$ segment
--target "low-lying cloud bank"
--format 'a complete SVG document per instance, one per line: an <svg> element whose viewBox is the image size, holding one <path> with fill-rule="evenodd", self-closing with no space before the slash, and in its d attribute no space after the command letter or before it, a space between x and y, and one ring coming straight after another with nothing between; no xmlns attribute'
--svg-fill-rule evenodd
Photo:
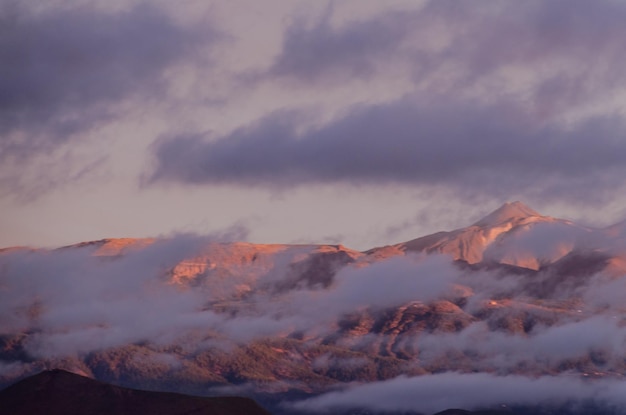
<svg viewBox="0 0 626 415"><path fill-rule="evenodd" d="M214 239L194 236L179 236L158 241L141 248L130 248L120 257L94 256L95 247L67 248L51 251L36 251L20 250L0 254L0 313L2 317L0 335L30 333L26 342L27 351L34 356L49 357L79 354L137 342L170 343L196 330L238 342L246 342L261 337L315 329L322 332L330 332L333 323L345 313L367 308L380 309L397 306L408 301L432 301L447 291L450 282L459 275L447 258L435 256L423 259L419 263L412 259L398 258L361 269L347 267L336 276L336 283L329 289L295 289L280 295L266 290L254 291L244 299L234 299L231 287L239 279L254 271L252 267L226 279L215 276L199 286L172 283L171 272L176 265L201 253ZM290 270L288 263L271 270L274 279L284 280ZM231 312L219 312L211 305L216 302L235 302Z"/></svg>
<svg viewBox="0 0 626 415"><path fill-rule="evenodd" d="M4 253L0 258L0 283L3 288L0 294L0 312L2 316L1 335L23 332L30 333L26 346L29 353L39 357L71 355L139 341L157 341L164 336L170 340L190 329L204 326L214 319L212 312L198 309L204 300L191 290L184 291L166 282L166 272L205 244L210 239L191 236L180 236L168 240L158 241L142 249L133 250L118 258L93 256L94 248L67 248L51 251L21 251Z"/></svg>
<svg viewBox="0 0 626 415"><path fill-rule="evenodd" d="M622 408L626 406L626 384L618 380L601 380L587 381L565 375L531 378L520 376L497 376L486 373L463 374L459 373L443 373L413 377L401 376L390 380L359 385L353 385L341 390L329 392L313 398L291 404L294 409L323 413L328 411L355 408L365 408L375 411L418 411L426 414L430 414L450 408L474 409L521 405L549 407L570 404L574 406L591 402L605 406Z"/></svg>
<svg viewBox="0 0 626 415"><path fill-rule="evenodd" d="M461 407L497 404L498 399L511 404L531 403L534 392L540 401L552 396L564 401L569 395L562 391L590 388L581 397L610 399L616 386L607 380L595 379L592 384L573 379L577 376L614 377L625 371L626 330L624 326L624 279L594 272L578 275L547 267L538 271L502 267L472 269L454 264L447 255L405 255L375 261L370 257L360 257L361 263L336 247L295 246L289 247L220 243L227 235L205 237L181 235L171 238L126 244L120 252L100 251L99 243L49 250L8 250L0 252L0 336L22 346L27 360L72 358L79 361L91 353L118 347L140 345L147 358L174 372L210 348L245 348L257 341L290 337L294 342L264 347L268 354L279 353L284 362L321 378L332 371L346 373L352 381L362 374L372 381L402 374L412 375L446 370L465 373L411 378L404 377L329 393L297 405L313 408L353 405L363 393L365 406L378 393L397 393L386 400L404 410L417 401L402 397L421 389L438 406L437 387L441 388L441 409L457 402L444 399L444 384ZM0 375L9 376L21 368L6 360L0 367ZM483 389L494 392L481 401L461 400ZM396 370L391 376L378 373L388 358ZM497 395L490 382L515 391ZM320 278L320 285L302 278L308 273ZM541 394L545 382L545 389L554 388L554 395ZM175 269L191 270L189 274L175 274ZM420 410L435 411L435 406L416 407ZM323 262L329 258L340 258L339 262ZM181 345L175 352L165 346ZM547 375L572 373L572 377ZM339 375L331 380L345 382ZM603 248L611 247L603 238Z"/></svg>
<svg viewBox="0 0 626 415"><path fill-rule="evenodd" d="M430 364L450 356L457 356L450 361L469 370L481 370L504 374L525 371L536 373L550 373L563 364L570 361L570 369L584 370L583 367L594 367L586 361L590 353L599 365L611 373L619 372L623 366L624 350L626 346L626 331L621 318L606 316L594 316L576 321L559 321L553 326L538 325L525 334L512 334L490 328L486 322L477 322L456 333L435 333L425 334L413 340L414 346L420 351L419 358L422 364ZM568 370L564 365L560 370Z"/></svg>

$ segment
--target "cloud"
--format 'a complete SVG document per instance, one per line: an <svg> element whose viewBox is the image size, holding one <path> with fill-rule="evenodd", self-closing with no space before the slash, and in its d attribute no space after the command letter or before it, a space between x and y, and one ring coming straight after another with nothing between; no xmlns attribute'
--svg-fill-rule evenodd
<svg viewBox="0 0 626 415"><path fill-rule="evenodd" d="M4 137L0 142L0 178L5 177L5 182L20 182L20 176L11 175L11 170L33 160L37 156L48 156L71 141L84 140L84 133L127 112L123 104L129 99L138 99L145 103L166 96L169 83L168 70L183 62L189 63L199 59L199 50L210 46L221 37L214 29L207 25L192 25L182 27L163 11L146 3L115 11L98 10L89 6L32 10L23 4L3 0L0 4L0 62L0 134ZM19 194L19 189L7 188Z"/></svg>
<svg viewBox="0 0 626 415"><path fill-rule="evenodd" d="M338 320L349 314L367 311L374 313L414 301L432 301L449 292L451 282L459 277L459 272L450 262L448 256L418 257L402 257L394 258L362 268L347 266L340 268L327 289L316 286L309 288L296 287L289 291L277 293L263 290L264 285L270 282L279 284L288 278L290 271L289 265L295 256L293 252L283 256L267 275L261 276L248 297L232 309L233 317L226 318L215 327L217 331L238 342L245 343L257 338L301 332L314 336L319 336L332 333ZM304 252L297 248L296 254Z"/></svg>
<svg viewBox="0 0 626 415"><path fill-rule="evenodd" d="M157 163L150 180L205 185L219 184L279 188L313 183L402 184L432 188L445 187L468 198L487 195L505 199L512 194L548 199L584 200L598 204L622 187L625 161L621 151L625 121L621 109L606 104L625 91L626 77L620 69L626 62L626 54L621 39L626 31L621 23L626 16L626 6L618 2L604 0L590 4L584 1L486 2L477 7L444 0L428 2L418 9L384 12L368 19L342 20L335 17L332 7L312 22L297 20L286 29L282 50L267 73L270 79L290 79L297 88L322 90L357 79L390 82L396 66L410 72L414 83L405 96L375 104L364 102L334 113L332 120L311 127L307 111L292 108L274 112L226 135L216 136L186 132L159 139L153 148Z"/></svg>
<svg viewBox="0 0 626 415"><path fill-rule="evenodd" d="M201 329L229 341L243 344L258 338L304 332L331 333L335 322L345 314L368 308L375 311L417 300L430 301L448 290L448 283L459 274L445 257L413 258L397 258L362 269L347 267L339 270L328 289L295 287L290 291L276 293L270 285L286 281L293 269L293 260L309 253L310 249L298 248L271 259L269 269L260 255L248 265L236 263L229 268L211 273L210 268L195 281L172 284L171 274L179 264L191 261L209 261L204 255L213 251L212 261L217 261L223 248L215 244L215 240L226 240L228 233L206 237L183 235L158 240L143 247L130 245L117 257L96 256L90 246L65 248L52 251L11 251L0 254L0 312L3 316L0 335L11 335L24 332L30 333L25 343L27 352L38 357L75 355L143 341L155 344L170 344ZM230 305L224 310L212 307L214 303ZM249 286L243 298L239 288Z"/></svg>
<svg viewBox="0 0 626 415"><path fill-rule="evenodd" d="M497 376L485 373L464 374L454 373L439 374L410 377L403 376L389 380L348 387L344 390L329 392L313 398L294 403L292 408L308 411L326 411L353 408L365 408L376 411L418 411L429 414L451 408L477 409L482 408L498 408L502 405L540 405L545 407L575 403L580 404L589 401L621 407L626 404L623 397L624 389L623 382L616 380L603 380L588 382L572 377L564 376L529 378L521 376Z"/></svg>
<svg viewBox="0 0 626 415"><path fill-rule="evenodd" d="M578 291L579 296L584 299L585 303L598 309L619 311L626 300L626 278L616 278L606 275L598 275L591 280L589 284L582 286Z"/></svg>
<svg viewBox="0 0 626 415"><path fill-rule="evenodd" d="M195 328L207 326L220 319L210 311L202 311L207 298L193 292L168 283L168 272L181 261L199 250L209 242L211 238L183 235L158 241L142 249L132 249L120 258L93 256L93 248L68 248L52 251L21 251L4 253L0 258L1 309L3 317L2 334L30 332L25 346L29 353L37 357L74 355L140 341L168 341Z"/></svg>
<svg viewBox="0 0 626 415"><path fill-rule="evenodd" d="M268 71L269 76L296 80L305 85L342 81L358 78L370 79L383 76L393 67L403 67L411 72L416 82L432 81L438 88L465 89L476 83L490 79L494 86L507 86L498 83L507 67L531 71L541 67L543 74L535 74L532 96L540 105L542 111L550 111L592 95L610 92L612 86L625 80L618 68L624 61L624 47L618 39L626 32L621 22L626 14L626 7L618 2L604 0L590 4L584 0L543 2L539 0L504 3L485 1L478 7L445 0L425 2L421 7L399 10L384 11L368 19L340 19L332 6L328 7L321 16L313 20L297 19L285 30L281 52Z"/></svg>
<svg viewBox="0 0 626 415"><path fill-rule="evenodd" d="M601 195L603 191L623 186L622 174L626 160L620 151L624 121L618 118L594 118L569 126L554 124L538 124L518 106L509 102L491 105L468 101L433 101L415 94L387 104L359 106L346 115L328 124L299 133L296 118L290 113L278 112L225 136L210 141L201 135L185 135L160 140L155 147L157 166L152 175L152 181L172 181L195 184L237 184L247 186L281 187L309 183L333 183L340 182L370 184L400 183L431 186L449 186L464 194L468 188L474 193L505 195L518 192L554 197L578 198L583 188L590 197Z"/></svg>
<svg viewBox="0 0 626 415"><path fill-rule="evenodd" d="M333 5L329 4L323 14L312 23L301 17L289 25L283 36L282 50L267 73L267 77L287 78L298 82L313 83L335 79L339 80L353 78L369 78L377 72L380 63L397 56L397 44L407 37L412 23L416 23L412 13L388 13L371 20L351 22L339 27L334 27L331 22L334 10Z"/></svg>

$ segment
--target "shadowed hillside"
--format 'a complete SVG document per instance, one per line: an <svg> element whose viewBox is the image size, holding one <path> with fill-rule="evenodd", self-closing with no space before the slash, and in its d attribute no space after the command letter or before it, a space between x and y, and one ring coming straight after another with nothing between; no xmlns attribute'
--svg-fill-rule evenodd
<svg viewBox="0 0 626 415"><path fill-rule="evenodd" d="M25 379L5 389L0 392L0 414L5 415L133 415L141 414L164 415L267 415L270 414L249 398L234 397L204 398L172 393L154 392L129 389L103 383L62 370L50 370Z"/></svg>

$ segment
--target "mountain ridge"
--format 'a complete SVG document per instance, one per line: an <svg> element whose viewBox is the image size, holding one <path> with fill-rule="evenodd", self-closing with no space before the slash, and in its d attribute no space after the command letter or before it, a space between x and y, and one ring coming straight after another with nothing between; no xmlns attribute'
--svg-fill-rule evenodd
<svg viewBox="0 0 626 415"><path fill-rule="evenodd" d="M414 252L431 254L436 253L449 255L455 260L460 260L472 264L480 263L486 260L533 269L538 269L546 260L534 258L530 253L525 252L506 257L498 258L488 251L493 246L501 245L512 239L519 238L521 234L532 233L534 228L538 225L549 224L558 224L566 226L577 226L565 220L544 216L519 201L504 204L470 226L450 231L439 232L396 244L390 247L375 248L366 252L381 256L380 252L385 249L390 255ZM562 249L550 257L548 262L554 262L572 250L573 246L568 249Z"/></svg>
<svg viewBox="0 0 626 415"><path fill-rule="evenodd" d="M616 347L626 335L622 293L626 274L626 249L620 228L592 229L561 219L541 215L526 206L514 202L501 207L470 226L364 252L355 251L340 245L220 243L207 238L183 236L160 239L104 239L52 250L0 251L0 311L4 320L0 328L0 386L50 367L70 368L102 381L133 387L205 395L219 387L263 397L274 409L278 400L303 399L360 383L384 384L389 381L434 376L441 373L529 377L610 378L626 371L626 356Z"/></svg>
<svg viewBox="0 0 626 415"><path fill-rule="evenodd" d="M485 262L493 262L536 270L553 263L579 248L579 239L589 239L586 234L594 234L598 240L625 236L623 221L602 229L587 228L566 220L543 215L519 201L505 203L469 226L449 231L442 231L422 236L411 240L390 245L375 247L361 252L337 244L263 244L238 241L230 242L209 242L205 253L181 263L176 272L182 275L203 272L211 267L209 256L214 256L224 263L239 257L233 264L238 266L251 262L252 258L266 257L274 254L291 252L293 258L304 255L330 254L342 252L358 263L369 263L413 253L450 255L452 259L474 264ZM87 248L93 249L93 256L109 257L118 256L133 250L140 250L161 240L157 238L107 238L99 240L82 242L58 248L63 250ZM533 250L532 243L559 233L564 235L563 239L554 242L554 247L548 254L542 256ZM23 251L30 248L3 248L0 252ZM623 263L618 259L617 264Z"/></svg>
<svg viewBox="0 0 626 415"><path fill-rule="evenodd" d="M500 227L506 228L506 223L512 223L511 227L522 224L527 224L537 221L558 221L564 223L573 223L567 220L544 216L527 205L519 201L506 202L477 221L465 227L449 231L441 231L431 234L423 235L411 240L388 245L375 247L360 251L352 249L340 244L300 244L278 243L251 243L242 241L222 242L217 242L227 244L236 244L261 247L275 247L279 248L292 247L328 247L352 253L371 253L376 250L392 247L398 247L411 251L431 251L421 248L417 241L422 242L435 239L442 236L456 235L462 231L475 227L491 229L492 234L487 236L486 239L494 239L501 230ZM126 250L144 247L164 238L144 237L140 238L112 237L89 241L85 241L63 246L55 249L66 249L91 247L96 249L94 255L103 256L113 256L121 254ZM626 220L617 223L603 228L608 232L617 232L624 227ZM0 252L14 250L45 249L43 248L33 248L26 246L11 246L0 248Z"/></svg>

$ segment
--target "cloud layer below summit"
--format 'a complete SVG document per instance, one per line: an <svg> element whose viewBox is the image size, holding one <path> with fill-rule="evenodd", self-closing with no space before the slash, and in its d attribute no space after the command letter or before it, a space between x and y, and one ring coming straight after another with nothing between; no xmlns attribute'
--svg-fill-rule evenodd
<svg viewBox="0 0 626 415"><path fill-rule="evenodd" d="M302 410L325 412L323 411L351 408L366 408L372 411L418 411L429 414L452 408L469 408L474 409L502 407L503 403L507 401L508 406L541 405L543 409L568 403L575 408L585 401L620 408L625 406L623 382L618 381L602 380L591 383L567 376L548 376L533 378L518 376L500 376L484 373L465 374L455 373L439 374L415 377L400 377L385 381L352 386L343 390L330 392L317 397L295 403L293 407Z"/></svg>
<svg viewBox="0 0 626 415"><path fill-rule="evenodd" d="M435 361L445 355L473 353L477 358L473 365L483 371L496 366L506 373L521 365L531 368L539 361L551 366L563 359L581 358L593 351L603 354L603 359L615 363L626 341L626 335L617 318L625 298L624 282L592 271L596 258L589 253L601 251L613 255L625 251L621 240L574 234L577 246L591 251L581 250L578 267L591 270L579 277L554 268L522 273L504 273L500 270L466 271L453 265L449 255L413 255L393 257L370 264L346 265L330 278L328 286L296 284L309 272L326 273L325 267L309 269L291 264L311 255L312 247L294 246L283 252L257 254L273 265L269 269L264 261L238 264L243 253L232 246L213 259L203 257L213 242L242 238L240 229L207 237L180 235L159 240L144 247L131 245L122 257L104 257L94 254L95 247L72 247L49 251L14 250L0 253L1 313L4 317L2 334L34 331L26 342L28 351L34 355L60 357L145 341L157 344L166 344L201 329L236 343L244 343L266 336L280 336L296 332L316 336L332 333L338 321L354 312L369 311L373 315L414 302L429 303L466 296L463 313L480 315L487 301L503 298L507 300L492 311L496 313L501 306L502 318L520 318L525 312L532 321L527 337L494 330L488 321L477 321L454 333L429 333L418 337L408 334L403 341L420 351L421 362ZM180 263L216 260L219 267L228 267L180 284L172 284L171 273ZM551 236L542 231L543 239L559 243L569 235L561 226L551 228ZM231 313L218 313L212 306L215 302L229 304L234 307ZM550 258L555 247L546 244L543 252L532 251L539 258ZM515 256L519 246L503 243L501 249L510 249L509 256ZM243 288L249 294L240 298Z"/></svg>

